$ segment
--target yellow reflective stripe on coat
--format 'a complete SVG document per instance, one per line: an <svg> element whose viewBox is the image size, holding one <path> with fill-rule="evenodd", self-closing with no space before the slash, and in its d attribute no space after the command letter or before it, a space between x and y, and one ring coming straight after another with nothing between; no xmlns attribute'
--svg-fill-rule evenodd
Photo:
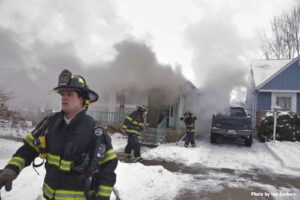
<svg viewBox="0 0 300 200"><path fill-rule="evenodd" d="M99 165L103 164L107 162L116 158L117 158L117 156L114 150L113 149L109 149L111 150L106 151L104 157L105 158L103 158L99 161Z"/></svg>
<svg viewBox="0 0 300 200"><path fill-rule="evenodd" d="M47 160L50 165L54 165L58 167L60 169L64 171L70 171L71 169L71 167L73 163L73 161L61 160L60 156L55 155L48 153Z"/></svg>
<svg viewBox="0 0 300 200"><path fill-rule="evenodd" d="M17 167L18 167L19 171L20 171L24 168L25 164L25 159L21 158L23 157L19 157L15 156L17 157L12 157L12 158L8 163L9 165L13 165Z"/></svg>
<svg viewBox="0 0 300 200"><path fill-rule="evenodd" d="M130 117L128 116L125 118L128 119L130 122L134 120Z"/></svg>
<svg viewBox="0 0 300 200"><path fill-rule="evenodd" d="M136 130L132 129L127 129L126 132L129 133L138 134L140 133Z"/></svg>
<svg viewBox="0 0 300 200"><path fill-rule="evenodd" d="M43 191L46 197L47 197L50 199L52 199L53 196L55 199L56 200L86 200L85 196L83 191L79 191L65 190L55 190L50 187L45 183L44 183L43 187Z"/></svg>
<svg viewBox="0 0 300 200"><path fill-rule="evenodd" d="M55 155L48 153L47 158L47 162L52 165L54 165L58 167L59 167L60 157L60 156Z"/></svg>
<svg viewBox="0 0 300 200"><path fill-rule="evenodd" d="M61 160L61 162L59 168L64 171L70 171L71 169L71 167L73 163L73 161L71 161Z"/></svg>
<svg viewBox="0 0 300 200"><path fill-rule="evenodd" d="M188 127L194 127L196 125L185 125Z"/></svg>
<svg viewBox="0 0 300 200"><path fill-rule="evenodd" d="M30 134L25 137L24 140L27 144L33 148L36 152L39 152L39 148L33 144L34 138L31 132Z"/></svg>
<svg viewBox="0 0 300 200"><path fill-rule="evenodd" d="M124 129L125 129L129 128L125 125L122 125L123 130Z"/></svg>
<svg viewBox="0 0 300 200"><path fill-rule="evenodd" d="M113 189L113 187L108 186L104 185L100 185L99 188L98 193L97 191L97 196L108 197L110 197L111 193Z"/></svg>
<svg viewBox="0 0 300 200"><path fill-rule="evenodd" d="M144 125L143 122L133 121L131 122L135 125L142 126Z"/></svg>
<svg viewBox="0 0 300 200"><path fill-rule="evenodd" d="M192 130L188 129L186 130L190 132L195 132L197 130L195 129L190 129Z"/></svg>

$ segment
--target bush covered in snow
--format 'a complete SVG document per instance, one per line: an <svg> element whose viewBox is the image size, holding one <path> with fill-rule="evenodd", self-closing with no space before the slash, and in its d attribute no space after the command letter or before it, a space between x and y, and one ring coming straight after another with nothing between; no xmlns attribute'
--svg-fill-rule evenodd
<svg viewBox="0 0 300 200"><path fill-rule="evenodd" d="M280 141L284 140L289 141L300 141L300 116L298 113L284 112L279 112L277 115L276 136L276 140L280 140ZM274 117L272 112L267 112L264 117L261 121L261 125L258 130L258 139L263 142L268 141L273 139L273 138Z"/></svg>

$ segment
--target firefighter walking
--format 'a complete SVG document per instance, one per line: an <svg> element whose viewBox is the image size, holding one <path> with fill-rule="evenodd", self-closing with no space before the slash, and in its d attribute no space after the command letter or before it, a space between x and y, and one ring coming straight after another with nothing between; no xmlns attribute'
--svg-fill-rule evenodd
<svg viewBox="0 0 300 200"><path fill-rule="evenodd" d="M73 200L77 199L84 200L109 200L116 180L115 170L118 162L115 152L113 150L110 137L105 128L95 122L93 118L86 114L89 104L98 100L97 93L89 89L83 77L77 75L73 75L70 71L64 70L59 77L58 86L53 89L61 95L61 104L62 108L61 112L55 113L41 121L33 131L28 136L24 138L24 144L18 149L5 167L0 173L0 189L4 186L7 191L11 190L13 181L25 167L29 166L34 160L38 156L47 161L45 163L46 173L43 186L43 194L45 199L50 200Z"/></svg>
<svg viewBox="0 0 300 200"><path fill-rule="evenodd" d="M143 131L144 125L144 114L147 110L148 109L144 106L138 106L137 109L125 118L122 128L126 131L126 133L128 136L128 142L126 146L124 151L124 155L131 158L131 153L133 149L134 155L133 161L143 161L140 151L140 145L138 137L141 131Z"/></svg>
<svg viewBox="0 0 300 200"><path fill-rule="evenodd" d="M196 115L195 117L191 112L187 112L179 119L185 124L186 128L186 131L185 142L184 146L187 147L188 147L190 143L192 147L194 147L196 146L195 141L195 134L196 130L195 127L195 123L197 119Z"/></svg>

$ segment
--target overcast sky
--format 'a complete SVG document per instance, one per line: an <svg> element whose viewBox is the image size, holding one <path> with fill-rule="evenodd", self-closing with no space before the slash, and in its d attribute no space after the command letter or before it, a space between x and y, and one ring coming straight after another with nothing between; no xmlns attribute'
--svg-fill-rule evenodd
<svg viewBox="0 0 300 200"><path fill-rule="evenodd" d="M123 64L118 62L138 57L125 52L142 52L140 56L153 66L173 69L172 74L166 70L161 74L168 73L171 77L167 81L174 80L182 72L185 77L200 88L211 86L229 91L236 86L244 84L244 78L238 78L246 74L251 59L259 57L259 41L257 33L267 27L271 17L298 4L297 0L164 0L91 0L87 1L63 0L46 0L42 1L34 0L0 0L0 78L12 86L5 85L6 89L18 88L24 92L27 88L36 87L48 91L56 85L59 72L66 68L93 78L91 82L96 86L97 73L106 74L102 71L111 67L116 69ZM111 85L109 78L116 80L114 73L109 72L110 77L98 75ZM137 76L132 63L125 63L127 70ZM156 77L160 76L149 70L140 70L140 73L148 73ZM15 72L30 78L31 82L14 75ZM142 75L143 80L148 84L152 79L145 80L146 76ZM116 73L127 73L117 69ZM124 85L130 84L124 80ZM133 65L140 65L136 61ZM106 85L102 81L100 85ZM17 77L14 81L12 77Z"/></svg>

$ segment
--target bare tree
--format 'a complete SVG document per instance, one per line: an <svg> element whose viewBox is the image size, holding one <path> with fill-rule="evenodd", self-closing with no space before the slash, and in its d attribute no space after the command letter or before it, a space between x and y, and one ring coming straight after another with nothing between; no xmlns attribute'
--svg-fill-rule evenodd
<svg viewBox="0 0 300 200"><path fill-rule="evenodd" d="M28 126L25 121L23 117L17 112L9 109L9 103L14 97L12 92L8 92L2 89L0 89L0 127L5 127L7 126L15 128L20 128L24 129L28 128Z"/></svg>
<svg viewBox="0 0 300 200"><path fill-rule="evenodd" d="M299 56L300 52L300 6L294 8L287 12L283 12L280 16L274 16L270 23L271 29L271 36L267 36L265 31L261 36L262 42L261 49L266 59L291 59L297 56Z"/></svg>

